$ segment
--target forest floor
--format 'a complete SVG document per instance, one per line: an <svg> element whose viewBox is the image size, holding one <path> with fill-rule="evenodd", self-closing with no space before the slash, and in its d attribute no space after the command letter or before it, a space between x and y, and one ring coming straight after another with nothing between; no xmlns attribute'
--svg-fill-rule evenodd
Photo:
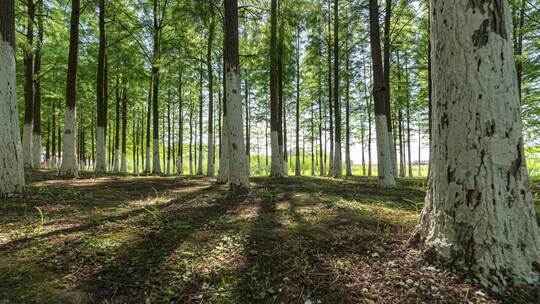
<svg viewBox="0 0 540 304"><path fill-rule="evenodd" d="M341 180L306 177L290 177L278 180L262 177L252 178L252 191L247 197L237 198L229 196L225 186L215 184L213 179L198 177L146 177L112 176L95 177L87 172L78 180L56 180L53 171L41 170L27 173L28 189L23 197L2 199L0 205L0 303L313 303L496 303L488 294L447 272L422 264L418 252L405 246L418 217L424 197L426 181L418 179L401 179L395 189L383 190L376 188L376 180L360 177ZM533 185L538 210L540 185Z"/></svg>

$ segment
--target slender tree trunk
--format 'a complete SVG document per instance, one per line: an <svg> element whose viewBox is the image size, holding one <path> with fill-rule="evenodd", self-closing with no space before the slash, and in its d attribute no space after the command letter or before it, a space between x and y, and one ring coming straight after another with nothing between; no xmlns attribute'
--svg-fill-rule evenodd
<svg viewBox="0 0 540 304"><path fill-rule="evenodd" d="M80 0L72 0L70 31L70 39L68 61L66 93L66 106L64 122L64 131L62 163L58 176L69 178L78 177L78 169L76 155L76 116L77 82L78 49L79 43L79 26L80 4Z"/></svg>
<svg viewBox="0 0 540 304"><path fill-rule="evenodd" d="M271 165L270 176L275 177L283 177L283 162L280 135L281 128L280 125L280 107L278 94L279 86L279 75L278 66L279 62L277 40L277 24L278 20L277 0L271 0L271 28L270 51L270 104L271 134Z"/></svg>
<svg viewBox="0 0 540 304"><path fill-rule="evenodd" d="M57 167L56 146L56 103L55 99L52 103L52 131L51 146L52 144L51 151L52 167Z"/></svg>
<svg viewBox="0 0 540 304"><path fill-rule="evenodd" d="M392 0L385 0L384 32L383 74L384 80L384 97L386 116L387 122L389 146L392 159L392 174L397 174L397 160L394 136L392 128L391 92L390 76L391 68L390 64L391 50L391 28Z"/></svg>
<svg viewBox="0 0 540 304"><path fill-rule="evenodd" d="M373 105L372 101L373 97L373 94L370 94L367 98L368 120L368 177L372 177L372 155L371 151L372 143L372 113ZM364 76L365 78L366 70L365 72L366 67L364 63ZM371 72L370 75L370 82L373 83L372 81ZM365 81L365 88L367 91L367 84ZM367 96L367 92L366 90L366 94ZM371 67L370 70L372 70Z"/></svg>
<svg viewBox="0 0 540 304"><path fill-rule="evenodd" d="M178 88L179 94L178 92L179 100L179 134L178 145L177 166L177 173L180 175L184 174L183 173L183 118L183 76L182 71L180 68L179 77L179 90Z"/></svg>
<svg viewBox="0 0 540 304"><path fill-rule="evenodd" d="M145 165L145 172L146 174L150 174L151 170L151 160L150 156L151 146L151 136L150 129L151 121L152 101L153 97L152 93L153 87L153 76L151 76L150 81L150 85L148 93L148 105L146 119L146 152L145 156L146 160Z"/></svg>
<svg viewBox="0 0 540 304"><path fill-rule="evenodd" d="M432 147L433 151L429 187L420 221L411 242L422 245L431 258L470 276L477 283L504 297L520 303L537 303L540 290L540 237L525 159L516 71L510 35L512 29L507 1L494 2L489 5L463 0L451 1L436 1L431 8L433 55L433 132ZM444 18L435 17L442 11L447 12Z"/></svg>
<svg viewBox="0 0 540 304"><path fill-rule="evenodd" d="M288 175L288 163L287 140L287 118L286 120L287 110L286 101L284 98L284 74L283 70L284 66L283 64L284 50L284 34L285 36L284 27L284 21L280 19L279 26L278 51L278 98L279 106L278 110L279 112L279 126L280 130L278 134L278 141L282 155L282 164L281 162L284 177ZM278 6L278 14L282 14L280 9ZM279 6L281 7L281 1L278 1Z"/></svg>
<svg viewBox="0 0 540 304"><path fill-rule="evenodd" d="M224 50L226 92L227 114L228 123L230 168L229 182L230 190L234 193L245 193L249 191L249 178L247 172L247 166L245 153L243 127L242 126L242 109L240 89L240 71L239 54L238 31L238 5L237 0L224 0L225 21Z"/></svg>
<svg viewBox="0 0 540 304"><path fill-rule="evenodd" d="M33 153L33 141L32 137L33 133L33 123L34 93L35 95L34 80L35 56L33 48L34 48L34 35L35 13L35 5L34 0L27 0L27 21L26 34L28 49L24 50L25 77L24 94L25 99L24 122L23 139L22 144L24 164L24 168L34 168Z"/></svg>
<svg viewBox="0 0 540 304"><path fill-rule="evenodd" d="M315 142L315 138L314 119L315 121L314 112L314 104L315 103L311 102L310 107L310 118L311 132L310 136L311 148L311 176L315 176L315 163L316 155Z"/></svg>
<svg viewBox="0 0 540 304"><path fill-rule="evenodd" d="M17 98L16 73L15 16L15 5L14 0L4 0L0 2L0 127L0 169L0 196L22 193L25 184L24 175L24 168L22 148L19 132L19 124Z"/></svg>
<svg viewBox="0 0 540 304"><path fill-rule="evenodd" d="M332 21L331 14L331 0L328 3L328 18L327 23L328 27L327 46L328 52L327 56L328 62L328 98L329 120L329 124L328 128L330 143L329 159L328 172L328 176L333 176L334 174L334 116L333 111L334 109L332 73L333 69L332 64L332 42L331 25Z"/></svg>
<svg viewBox="0 0 540 304"><path fill-rule="evenodd" d="M105 89L107 85L107 80L105 76L106 44L105 14L106 14L105 0L98 0L99 10L99 50L98 57L97 80L97 90L96 94L97 98L97 131L96 138L97 142L96 149L97 147L96 153L97 157L95 167L95 173L105 173L107 170L107 163L106 154L107 156L106 141L107 112Z"/></svg>
<svg viewBox="0 0 540 304"><path fill-rule="evenodd" d="M352 176L352 168L350 152L350 144L351 146L350 137L350 95L349 97L350 91L350 70L349 72L350 64L349 59L350 55L350 51L348 48L348 42L347 45L346 63L345 61L346 69L346 86L345 91L346 111L345 116L346 114L346 124L345 128L346 136L345 151L346 173L347 176ZM363 129L365 128L361 124L362 142L361 144L362 148L362 159L363 169L365 170L365 166L364 159ZM364 170L364 176L365 172Z"/></svg>
<svg viewBox="0 0 540 304"><path fill-rule="evenodd" d="M407 62L405 66L406 88L406 107L407 123L407 134L408 168L408 175L409 177L413 177L412 163L411 144L411 129L410 125L411 111L410 97L409 78L408 66Z"/></svg>
<svg viewBox="0 0 540 304"><path fill-rule="evenodd" d="M190 133L189 138L189 174L192 175L194 174L193 157L193 153L192 155L193 149L193 115L194 107L192 98L190 93L190 104L189 123L189 127Z"/></svg>
<svg viewBox="0 0 540 304"><path fill-rule="evenodd" d="M120 111L121 99L122 91L121 93L119 78L117 77L116 83L115 94L116 100L115 123L115 128L114 149L113 173L120 173Z"/></svg>
<svg viewBox="0 0 540 304"><path fill-rule="evenodd" d="M227 104L226 100L227 96L227 85L225 77L225 59L224 57L223 66L223 76L222 74L223 92L224 92L222 102L222 122L221 133L220 146L221 144L220 153L219 170L218 174L217 183L224 184L228 182L229 178L229 133L228 129L227 108ZM225 43L224 48L225 50Z"/></svg>
<svg viewBox="0 0 540 304"><path fill-rule="evenodd" d="M297 26L297 32L296 55L296 149L295 176L301 176L300 159L300 155L299 148L300 150L299 140L300 118L300 30Z"/></svg>
<svg viewBox="0 0 540 304"><path fill-rule="evenodd" d="M212 58L212 47L214 35L214 22L213 5L211 4L209 5L210 17L207 53L208 86L208 98L209 102L208 107L208 150L207 171L207 175L211 177L215 175L215 166L214 162L215 156L214 129L214 119L213 115L214 113L213 90L213 81Z"/></svg>
<svg viewBox="0 0 540 304"><path fill-rule="evenodd" d="M50 135L51 131L50 126L50 119L48 119L47 122L47 133L45 151L45 165L46 167L50 167L50 145Z"/></svg>
<svg viewBox="0 0 540 304"><path fill-rule="evenodd" d="M38 17L38 34L37 45L35 50L34 73L33 80L34 78L34 90L33 119L33 133L32 137L33 159L33 168L40 168L41 164L41 100L42 100L40 75L41 71L41 59L42 55L41 50L43 42L44 31L43 24L43 18L40 13ZM38 13L42 12L41 6L43 5L41 0L34 5L38 6Z"/></svg>
<svg viewBox="0 0 540 304"><path fill-rule="evenodd" d="M121 166L120 171L123 175L127 173L127 142L126 144L127 136L127 93L126 84L124 84L124 86L122 90L122 122L122 145Z"/></svg>
<svg viewBox="0 0 540 304"><path fill-rule="evenodd" d="M199 88L200 88L199 97L199 145L198 149L199 149L198 165L197 170L197 175L203 175L203 146L202 148L203 142L203 70L201 65L200 71Z"/></svg>
<svg viewBox="0 0 540 304"><path fill-rule="evenodd" d="M246 125L245 131L246 129L246 150L247 168L247 172L248 176L250 175L251 171L251 157L250 153L251 149L250 141L251 143L250 132L250 104L249 87L248 83L246 79L245 82L245 103L246 113L245 117ZM246 77L247 78L247 74L246 72Z"/></svg>
<svg viewBox="0 0 540 304"><path fill-rule="evenodd" d="M338 0L334 0L334 49L333 47L334 55L334 96L335 129L335 136L333 170L333 176L336 178L342 178L342 163L341 134L341 118L340 95L339 84L340 86L339 69L339 21Z"/></svg>
<svg viewBox="0 0 540 304"><path fill-rule="evenodd" d="M171 96L171 92L169 89L168 93L167 106L167 153L166 160L167 158L166 165L166 173L168 176L171 172L170 168L171 156L171 141L172 143L171 136L171 110L170 106Z"/></svg>
<svg viewBox="0 0 540 304"><path fill-rule="evenodd" d="M370 30L371 49L373 66L373 93L374 97L377 140L378 166L378 184L382 187L389 187L395 185L395 178L393 168L394 167L390 144L391 140L388 138L390 134L387 124L388 123L385 99L386 89L384 81L384 76L381 57L379 17L379 10L377 0L369 0Z"/></svg>

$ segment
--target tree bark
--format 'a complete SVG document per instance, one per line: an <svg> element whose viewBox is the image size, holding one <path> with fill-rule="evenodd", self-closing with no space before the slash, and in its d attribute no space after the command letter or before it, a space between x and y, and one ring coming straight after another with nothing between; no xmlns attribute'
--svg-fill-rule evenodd
<svg viewBox="0 0 540 304"><path fill-rule="evenodd" d="M298 26L297 29L296 58L296 148L295 154L296 158L295 165L295 176L301 176L300 159L300 146L299 142L300 116L300 31Z"/></svg>
<svg viewBox="0 0 540 304"><path fill-rule="evenodd" d="M120 173L120 117L121 97L122 93L120 87L119 77L118 76L116 82L115 95L116 99L115 122L115 127L114 150L113 173Z"/></svg>
<svg viewBox="0 0 540 304"><path fill-rule="evenodd" d="M127 93L126 84L124 84L124 86L122 90L122 122L122 149L121 162L120 171L123 175L127 173L127 116Z"/></svg>
<svg viewBox="0 0 540 304"><path fill-rule="evenodd" d="M386 89L382 64L380 42L379 10L377 0L369 0L370 29L370 34L373 76L373 90L375 109L375 116L377 140L378 166L378 185L381 187L388 187L395 186L394 165L391 150L391 140L389 137L390 133L387 124L388 123L385 99Z"/></svg>
<svg viewBox="0 0 540 304"><path fill-rule="evenodd" d="M341 119L340 96L340 92L339 88L340 84L339 71L339 21L338 0L334 0L334 49L333 47L334 55L334 103L335 125L335 141L334 148L333 175L336 178L342 178L342 161L341 138Z"/></svg>
<svg viewBox="0 0 540 304"><path fill-rule="evenodd" d="M144 172L149 175L151 171L151 160L150 156L151 146L151 136L150 129L151 121L152 101L153 97L152 93L153 87L153 76L151 76L150 79L150 84L148 94L148 103L146 119L146 150L145 159L146 159Z"/></svg>
<svg viewBox="0 0 540 304"><path fill-rule="evenodd" d="M70 37L68 61L66 92L66 106L64 122L64 130L62 164L58 175L65 178L74 178L78 177L78 170L76 154L76 116L77 82L78 51L79 41L79 27L80 5L80 0L72 0L71 18L70 25Z"/></svg>
<svg viewBox="0 0 540 304"><path fill-rule="evenodd" d="M278 65L279 63L278 57L277 36L277 24L278 20L277 0L271 0L271 27L270 50L270 100L271 138L271 164L270 177L283 177L283 164L282 151L280 141L280 133L281 129L280 124L280 116L278 91L279 83Z"/></svg>
<svg viewBox="0 0 540 304"><path fill-rule="evenodd" d="M24 120L23 139L22 143L24 164L24 168L34 168L33 153L33 141L32 137L33 133L33 108L35 90L34 85L34 69L35 65L34 46L34 35L35 13L35 4L33 0L27 0L27 21L26 34L28 49L24 50L25 77L24 94L25 101Z"/></svg>
<svg viewBox="0 0 540 304"><path fill-rule="evenodd" d="M99 49L98 56L97 79L96 87L97 107L96 154L95 173L105 173L107 170L107 157L106 141L107 111L105 90L105 86L107 86L107 80L105 76L106 41L105 16L106 12L105 0L98 0L99 12Z"/></svg>
<svg viewBox="0 0 540 304"><path fill-rule="evenodd" d="M0 169L0 196L16 194L22 193L25 185L24 174L24 164L22 154L22 146L19 133L19 124L17 98L16 75L15 26L15 5L14 0L0 1Z"/></svg>
<svg viewBox="0 0 540 304"><path fill-rule="evenodd" d="M203 71L202 66L200 67L199 92L199 144L198 148L199 150L197 166L197 175L203 175L203 146L202 148L203 142Z"/></svg>
<svg viewBox="0 0 540 304"><path fill-rule="evenodd" d="M41 164L41 103L42 99L40 75L41 71L41 60L42 54L41 50L43 42L44 31L43 24L42 10L41 8L43 4L41 0L39 0L35 5L39 14L38 18L38 32L37 43L35 51L34 72L33 80L34 82L34 88L33 121L33 133L32 137L33 159L33 168L40 168Z"/></svg>
<svg viewBox="0 0 540 304"><path fill-rule="evenodd" d="M225 20L224 47L226 93L228 133L229 137L229 154L230 158L229 167L230 168L229 181L230 191L237 194L245 193L249 191L249 178L247 172L247 166L245 154L244 137L242 123L242 109L240 89L240 73L239 54L238 31L238 4L237 0L224 0Z"/></svg>
<svg viewBox="0 0 540 304"><path fill-rule="evenodd" d="M214 162L215 156L214 129L214 116L213 87L213 81L212 58L212 47L214 35L214 24L213 4L209 4L209 9L210 15L207 54L208 85L208 98L209 102L208 107L208 149L207 172L207 176L213 177L215 174L215 166Z"/></svg>
<svg viewBox="0 0 540 304"><path fill-rule="evenodd" d="M179 77L179 86L178 90L179 106L179 122L178 120L179 128L178 148L177 163L177 172L179 175L183 175L183 89L183 79L182 68L180 68Z"/></svg>
<svg viewBox="0 0 540 304"><path fill-rule="evenodd" d="M519 94L511 39L511 20L507 2L499 0L481 2L456 0L432 2L431 15L433 86L433 132L432 147L433 151L429 187L420 221L411 242L421 244L431 261L439 262L468 275L478 283L494 292L520 303L538 302L540 271L540 236L536 218L525 159L520 112Z"/></svg>

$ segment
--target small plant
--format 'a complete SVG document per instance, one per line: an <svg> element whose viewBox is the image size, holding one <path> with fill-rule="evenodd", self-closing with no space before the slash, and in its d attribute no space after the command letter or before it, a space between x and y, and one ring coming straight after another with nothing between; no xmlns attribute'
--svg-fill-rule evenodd
<svg viewBox="0 0 540 304"><path fill-rule="evenodd" d="M39 207L35 207L33 208L37 209L40 216L40 221L38 225L34 230L34 233L38 233L42 230L44 225L46 224L46 220L44 214L40 208Z"/></svg>

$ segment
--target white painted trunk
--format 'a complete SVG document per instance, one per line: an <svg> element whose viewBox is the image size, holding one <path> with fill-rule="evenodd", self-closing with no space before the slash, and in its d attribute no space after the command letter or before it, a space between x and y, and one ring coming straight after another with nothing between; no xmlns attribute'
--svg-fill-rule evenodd
<svg viewBox="0 0 540 304"><path fill-rule="evenodd" d="M150 173L151 171L150 151L150 147L148 146L146 146L145 155L146 160L145 161L145 173Z"/></svg>
<svg viewBox="0 0 540 304"><path fill-rule="evenodd" d="M389 133L387 127L387 119L385 115L378 115L375 117L376 125L376 138L378 158L378 185L382 187L390 187L395 186L395 177L393 171L394 166L390 143L391 141L388 137Z"/></svg>
<svg viewBox="0 0 540 304"><path fill-rule="evenodd" d="M41 166L41 134L37 133L33 133L32 140L32 145L33 153L32 157L33 165L34 168L40 168Z"/></svg>
<svg viewBox="0 0 540 304"><path fill-rule="evenodd" d="M245 151L244 129L242 124L243 120L240 87L239 71L235 68L228 66L226 68L226 94L228 129L229 163L229 184L232 191L244 192L249 190L249 179L247 173L247 165Z"/></svg>
<svg viewBox="0 0 540 304"><path fill-rule="evenodd" d="M208 152L207 171L207 175L211 177L214 176L215 172L214 157L215 152L214 151L214 134L209 132L208 137Z"/></svg>
<svg viewBox="0 0 540 304"><path fill-rule="evenodd" d="M278 132L276 131L271 131L271 170L270 175L273 177L282 177L283 175L283 157L281 152L283 150L279 148L278 141Z"/></svg>
<svg viewBox="0 0 540 304"><path fill-rule="evenodd" d="M198 152L197 173L197 175L203 175L203 155L202 150L199 154ZM198 144L202 145L202 142Z"/></svg>
<svg viewBox="0 0 540 304"><path fill-rule="evenodd" d="M78 168L76 150L76 109L72 108L66 107L65 111L64 126L64 132L62 146L62 161L59 172L59 176L66 178L74 178L78 177Z"/></svg>
<svg viewBox="0 0 540 304"><path fill-rule="evenodd" d="M183 175L183 160L181 156L177 156L177 174L182 175Z"/></svg>
<svg viewBox="0 0 540 304"><path fill-rule="evenodd" d="M116 149L114 152L113 165L113 173L119 173L120 171L120 150Z"/></svg>
<svg viewBox="0 0 540 304"><path fill-rule="evenodd" d="M158 138L154 138L153 141L153 157L152 164L153 162L152 173L155 174L161 174L160 155L160 149L159 140Z"/></svg>
<svg viewBox="0 0 540 304"><path fill-rule="evenodd" d="M341 143L340 141L336 141L335 145L334 154L334 163L333 176L336 178L341 178L342 176L342 158Z"/></svg>
<svg viewBox="0 0 540 304"><path fill-rule="evenodd" d="M127 172L127 158L125 153L122 153L121 163L121 167L120 171L122 174L126 174Z"/></svg>
<svg viewBox="0 0 540 304"><path fill-rule="evenodd" d="M433 134L432 147L431 179L424 209L413 241L419 242L434 259L470 275L480 284L500 294L511 292L513 288L533 284L539 287L540 263L540 235L536 219L523 148L522 125L520 118L520 106L511 38L511 19L506 1L436 1L432 11ZM516 302L525 303L530 299L513 298ZM437 17L440 11L446 12L443 17ZM518 297L525 296L519 291Z"/></svg>
<svg viewBox="0 0 540 304"><path fill-rule="evenodd" d="M105 128L101 126L97 126L96 143L96 156L95 171L98 173L105 173L107 170L107 154L106 145Z"/></svg>
<svg viewBox="0 0 540 304"><path fill-rule="evenodd" d="M218 183L227 183L229 178L229 153L228 132L228 128L227 117L225 114L223 117L221 143L222 149L220 153L219 170L217 180Z"/></svg>
<svg viewBox="0 0 540 304"><path fill-rule="evenodd" d="M15 53L10 44L0 39L0 169L0 195L5 195L21 193L24 187L24 172L22 146L19 133L19 124L16 88L16 68Z"/></svg>
<svg viewBox="0 0 540 304"><path fill-rule="evenodd" d="M25 123L24 125L23 132L22 147L24 164L24 168L34 168L33 155L33 142L32 138L33 132L33 127L32 123Z"/></svg>

